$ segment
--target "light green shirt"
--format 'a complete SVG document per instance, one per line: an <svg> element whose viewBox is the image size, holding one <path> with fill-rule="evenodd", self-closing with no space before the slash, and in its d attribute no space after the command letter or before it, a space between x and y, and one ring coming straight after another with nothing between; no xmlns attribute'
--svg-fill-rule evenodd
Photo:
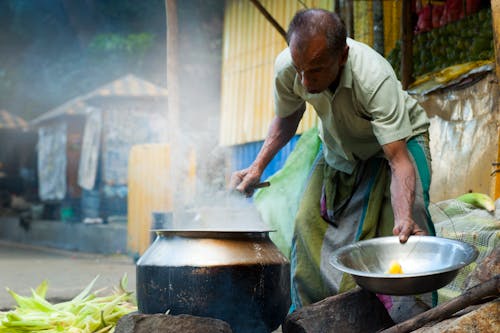
<svg viewBox="0 0 500 333"><path fill-rule="evenodd" d="M280 117L286 117L298 110L305 108L305 102L311 103L318 115L321 123L319 127L320 136L323 142L323 149L326 161L331 167L344 172L351 173L359 160L365 160L378 155L382 155L382 145L403 139L407 140L416 135L427 132L429 124L428 116L418 102L404 91L391 66L381 55L366 45L348 38L346 43L349 47L348 59L342 70L339 85L334 93L328 90L318 94L309 94L302 85L300 79L293 66L291 56L288 48L281 52L276 59L274 89L276 114Z"/></svg>

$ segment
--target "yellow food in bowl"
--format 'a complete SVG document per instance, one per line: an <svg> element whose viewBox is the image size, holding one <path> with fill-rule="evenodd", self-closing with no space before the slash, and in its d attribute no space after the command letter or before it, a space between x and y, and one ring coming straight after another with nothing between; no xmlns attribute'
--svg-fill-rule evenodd
<svg viewBox="0 0 500 333"><path fill-rule="evenodd" d="M394 261L391 261L389 268L386 272L386 274L403 274L403 272L402 268L400 264L397 260L392 260Z"/></svg>

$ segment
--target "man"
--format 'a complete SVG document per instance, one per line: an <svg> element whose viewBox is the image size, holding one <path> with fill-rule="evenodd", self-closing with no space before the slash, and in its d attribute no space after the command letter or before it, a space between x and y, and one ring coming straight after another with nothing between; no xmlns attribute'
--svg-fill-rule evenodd
<svg viewBox="0 0 500 333"><path fill-rule="evenodd" d="M330 253L343 245L364 239L394 234L404 243L410 235L435 234L427 212L430 177L430 157L428 143L428 131L429 122L424 110L403 90L390 64L370 47L346 37L346 30L340 18L334 13L318 9L308 9L297 13L291 21L287 35L288 48L281 52L276 59L274 89L276 114L260 152L249 168L233 173L231 186L248 195L253 194L253 186L258 183L265 168L274 156L294 135L308 102L313 106L320 120L319 129L323 152L316 161L305 189L296 219L291 255L292 277L292 309L312 303L356 286L349 277L333 269L329 263Z"/></svg>

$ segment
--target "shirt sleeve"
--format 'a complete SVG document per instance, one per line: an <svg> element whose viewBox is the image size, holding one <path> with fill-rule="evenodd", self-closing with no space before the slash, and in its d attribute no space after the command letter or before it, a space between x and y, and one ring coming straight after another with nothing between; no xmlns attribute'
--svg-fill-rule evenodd
<svg viewBox="0 0 500 333"><path fill-rule="evenodd" d="M274 98L275 114L278 116L283 118L289 116L299 110L305 110L305 101L300 96L295 93L293 89L296 73L296 72L291 63L291 58L287 49L278 56L275 63L274 80Z"/></svg>
<svg viewBox="0 0 500 333"><path fill-rule="evenodd" d="M409 115L406 109L405 103L404 92L399 81L393 77L388 76L378 85L370 95L365 106L367 111L371 114L372 118L371 122L374 134L381 145L408 138L412 135L412 127Z"/></svg>

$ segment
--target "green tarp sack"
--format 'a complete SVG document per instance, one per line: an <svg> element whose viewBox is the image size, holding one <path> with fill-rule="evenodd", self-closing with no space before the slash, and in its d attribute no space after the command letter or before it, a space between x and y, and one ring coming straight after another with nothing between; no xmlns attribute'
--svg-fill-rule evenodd
<svg viewBox="0 0 500 333"><path fill-rule="evenodd" d="M289 258L292 239L294 231L294 222L302 195L313 165L321 146L317 128L312 128L301 135L293 151L287 159L283 168L267 179L271 183L270 187L263 189L257 191L254 196L254 203L264 222L268 224L270 228L277 231L270 233L270 238L283 253Z"/></svg>

